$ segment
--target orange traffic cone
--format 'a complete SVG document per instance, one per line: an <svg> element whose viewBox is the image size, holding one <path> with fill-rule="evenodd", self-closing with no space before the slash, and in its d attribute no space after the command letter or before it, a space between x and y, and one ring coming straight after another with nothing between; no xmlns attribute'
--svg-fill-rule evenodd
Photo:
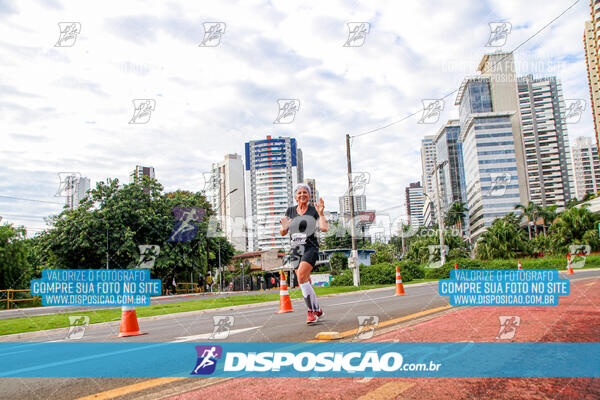
<svg viewBox="0 0 600 400"><path fill-rule="evenodd" d="M522 270L522 267L521 262L522 261L518 260L518 269L521 270Z"/></svg>
<svg viewBox="0 0 600 400"><path fill-rule="evenodd" d="M280 271L280 296L279 311L276 313L285 313L294 311L292 307L288 289L286 279L282 271Z"/></svg>
<svg viewBox="0 0 600 400"><path fill-rule="evenodd" d="M123 337L143 335L148 333L141 333L139 329L135 307L131 306L122 306L122 313L120 327L120 332L118 337Z"/></svg>
<svg viewBox="0 0 600 400"><path fill-rule="evenodd" d="M401 275L399 270L399 266L396 266L396 287L395 296L401 296L405 295L405 292L403 286Z"/></svg>
<svg viewBox="0 0 600 400"><path fill-rule="evenodd" d="M574 272L571 263L571 258L569 253L567 256L568 265L567 263L567 274L574 274Z"/></svg>

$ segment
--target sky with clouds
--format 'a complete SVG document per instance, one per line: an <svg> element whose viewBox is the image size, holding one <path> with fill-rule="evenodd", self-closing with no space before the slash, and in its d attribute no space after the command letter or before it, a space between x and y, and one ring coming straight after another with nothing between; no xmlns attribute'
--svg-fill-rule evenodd
<svg viewBox="0 0 600 400"><path fill-rule="evenodd" d="M304 153L304 176L314 178L328 210L336 211L346 185L345 134L357 135L402 119L421 109L421 99L437 99L457 89L465 76L474 75L482 55L498 49L513 50L574 3L567 1L455 1L376 2L336 1L154 2L0 1L0 173L0 214L5 222L26 226L31 235L45 228L43 217L60 212L65 198L54 197L59 185L58 172L73 171L90 178L92 184L110 177L126 183L135 165L154 166L157 178L168 191L179 189L198 191L204 188L203 173L229 153L243 154L244 142L271 136L294 136ZM420 142L424 135L434 134L447 119L459 117L453 95L447 98L438 124L418 124L420 113L392 126L352 140L353 171L368 171L371 179L366 189L368 209L388 210L394 217L405 214L404 187L421 179ZM568 126L570 138L593 135L583 41L584 21L589 19L589 2L579 1L565 14L514 52L518 75L557 76L562 82L565 99L584 99L587 107L579 122ZM300 99L300 108L292 124L272 124L278 113L278 99ZM503 47L485 47L490 35L489 22L507 21L513 27ZM129 124L134 112L133 99L153 99L156 105L147 124ZM362 46L344 47L349 35L348 22L369 22L370 29ZM217 47L201 46L206 22L223 22L226 30ZM59 22L78 22L81 28L72 46L55 47L59 39Z"/></svg>

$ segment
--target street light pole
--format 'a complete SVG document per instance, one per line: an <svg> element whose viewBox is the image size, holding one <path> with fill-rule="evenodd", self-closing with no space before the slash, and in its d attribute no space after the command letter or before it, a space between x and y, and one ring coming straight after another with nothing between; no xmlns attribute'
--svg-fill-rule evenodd
<svg viewBox="0 0 600 400"><path fill-rule="evenodd" d="M446 161L435 165L433 173L435 174L436 196L436 204L438 220L438 224L440 243L440 256L442 265L446 262L445 254L445 250L444 237L443 233L445 228L443 222L441 206L440 197L440 189L438 177L438 169L446 163ZM423 194L428 197L431 203L432 202L431 198L427 194Z"/></svg>
<svg viewBox="0 0 600 400"><path fill-rule="evenodd" d="M223 273L221 264L220 253L220 242L218 242L218 255L219 269L220 291L223 291ZM235 188L225 195L219 204L215 211L215 215L220 210L224 202L227 198L227 197L239 189ZM208 237L207 240L207 269L209 268L208 263L209 256L208 245Z"/></svg>

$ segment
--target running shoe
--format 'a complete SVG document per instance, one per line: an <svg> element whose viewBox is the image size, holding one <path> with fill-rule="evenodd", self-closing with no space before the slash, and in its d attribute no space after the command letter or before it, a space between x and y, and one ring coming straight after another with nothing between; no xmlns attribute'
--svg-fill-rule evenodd
<svg viewBox="0 0 600 400"><path fill-rule="evenodd" d="M307 319L306 323L309 324L313 323L317 321L317 318L314 316L314 312L312 311L308 311L307 318Z"/></svg>
<svg viewBox="0 0 600 400"><path fill-rule="evenodd" d="M324 316L324 312L323 312L322 308L318 308L320 309L318 311L314 311L313 314L317 319L318 320Z"/></svg>

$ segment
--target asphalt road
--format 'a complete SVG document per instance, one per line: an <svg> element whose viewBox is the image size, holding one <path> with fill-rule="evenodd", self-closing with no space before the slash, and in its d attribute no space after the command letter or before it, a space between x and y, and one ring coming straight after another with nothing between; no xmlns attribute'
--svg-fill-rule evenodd
<svg viewBox="0 0 600 400"><path fill-rule="evenodd" d="M33 316L50 315L60 313L67 313L81 311L86 311L110 309L118 308L120 307L89 307L67 306L51 306L47 307L35 307L6 310L0 310L0 320L4 319L13 318ZM194 294L188 294L168 296L151 297L151 305L163 304L188 301L210 298L214 298L235 296L253 294L263 294L273 292L271 290L267 291L256 291L234 292L222 292Z"/></svg>
<svg viewBox="0 0 600 400"><path fill-rule="evenodd" d="M388 288L323 297L319 300L326 316L315 325L306 325L306 308L302 299L292 301L294 313L276 314L279 305L273 303L225 308L145 318L139 320L140 329L147 335L124 338L116 338L119 329L118 322L88 326L81 341L98 342L121 342L125 341L148 342L196 342L208 340L215 328L214 317L234 319L229 334L223 341L248 342L306 341L313 340L318 332L327 331L343 332L358 329L358 316L378 316L380 325L384 322L431 309L448 305L448 299L437 295L437 282L405 286L407 296L395 297L393 288ZM73 399L151 379L146 378L0 378L0 399ZM26 334L19 337L0 337L0 341L35 342L64 341L69 328ZM202 385L205 379L187 379L161 386L161 390L173 390L182 385ZM575 275L560 275L569 278L581 278L589 276L600 276L600 270L577 270ZM156 388L128 395L122 398L151 398L157 397Z"/></svg>

